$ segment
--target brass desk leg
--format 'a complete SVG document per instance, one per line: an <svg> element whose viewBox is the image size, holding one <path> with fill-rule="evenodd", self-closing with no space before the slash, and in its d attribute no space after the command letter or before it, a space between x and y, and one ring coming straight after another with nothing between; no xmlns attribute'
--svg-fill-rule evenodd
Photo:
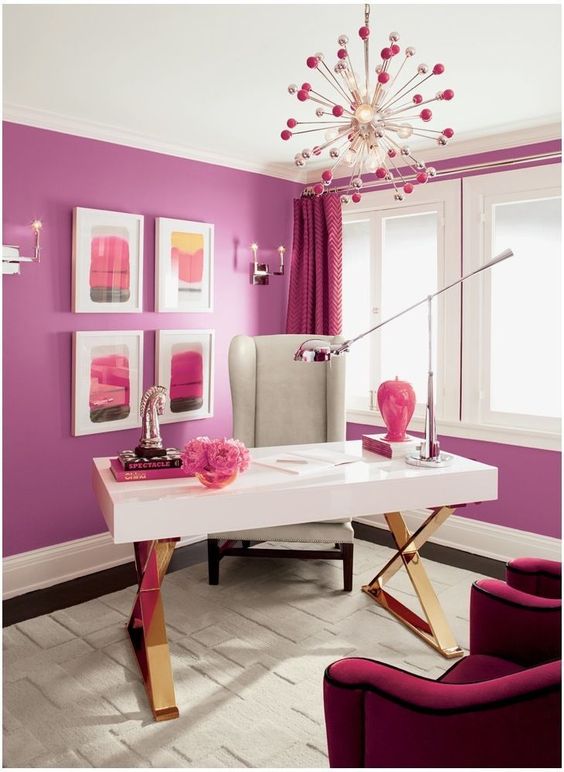
<svg viewBox="0 0 564 772"><path fill-rule="evenodd" d="M464 652L458 645L451 631L441 606L425 570L418 550L453 512L455 508L446 506L434 509L429 517L415 532L411 534L400 512L387 513L385 517L398 549L392 558L369 584L362 587L362 590L381 606L386 609L413 632L448 659L462 656ZM384 585L401 567L405 568L418 597L425 619L418 615L395 598L384 589Z"/></svg>
<svg viewBox="0 0 564 772"><path fill-rule="evenodd" d="M134 542L135 558L138 577L138 590L128 626L128 630L138 662L151 708L156 722L177 718L179 714L175 699L174 685L160 589L178 538Z"/></svg>

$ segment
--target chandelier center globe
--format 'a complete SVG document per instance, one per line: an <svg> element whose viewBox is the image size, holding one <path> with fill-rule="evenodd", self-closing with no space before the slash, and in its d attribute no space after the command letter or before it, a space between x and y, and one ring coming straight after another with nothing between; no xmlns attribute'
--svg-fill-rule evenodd
<svg viewBox="0 0 564 772"><path fill-rule="evenodd" d="M323 133L318 143L294 155L295 166L302 167L328 152L329 164L321 173L321 180L307 193L319 196L326 192L339 192L343 203L348 203L350 193L355 204L361 200L360 186L365 191L379 185L391 186L394 200L402 201L420 185L437 176L437 170L414 156L412 148L404 142L408 139L423 138L443 148L454 135L453 128L434 129L430 126L433 116L432 104L448 104L454 97L454 91L448 88L437 91L431 81L445 73L445 65L439 62L432 66L422 63L415 65L415 74L409 72L409 66L413 67L416 50L413 46L400 47L400 33L390 32L387 45L376 54L379 64L371 66L370 49L370 5L364 5L364 23L358 31L364 66L362 70L355 70L352 63L354 48L347 35L339 35L334 65L320 52L306 58L306 64L311 73L319 75L320 85L304 81L300 89L295 82L288 87L288 94L297 99L303 109L313 108L315 120L307 116L302 120L289 118L280 136L286 142L296 135ZM422 87L432 86L432 93L426 97ZM362 179L366 174L371 174L370 180Z"/></svg>

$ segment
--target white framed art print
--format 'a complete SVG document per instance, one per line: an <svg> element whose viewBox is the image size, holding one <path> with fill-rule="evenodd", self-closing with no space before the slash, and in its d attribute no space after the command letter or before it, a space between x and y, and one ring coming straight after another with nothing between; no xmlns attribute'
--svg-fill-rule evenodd
<svg viewBox="0 0 564 772"><path fill-rule="evenodd" d="M74 312L101 313L133 313L142 311L143 235L144 219L142 215L77 207L73 211L73 258L72 308Z"/></svg>
<svg viewBox="0 0 564 772"><path fill-rule="evenodd" d="M80 331L73 333L73 390L72 435L77 436L141 427L140 404L143 388L143 331Z"/></svg>
<svg viewBox="0 0 564 772"><path fill-rule="evenodd" d="M211 311L213 306L213 280L214 228L213 224L163 218L156 218L156 227L155 309L159 312L196 312Z"/></svg>
<svg viewBox="0 0 564 772"><path fill-rule="evenodd" d="M157 332L155 357L156 383L167 388L167 399L164 413L160 418L161 422L174 422L207 418L213 416L214 330L162 330Z"/></svg>

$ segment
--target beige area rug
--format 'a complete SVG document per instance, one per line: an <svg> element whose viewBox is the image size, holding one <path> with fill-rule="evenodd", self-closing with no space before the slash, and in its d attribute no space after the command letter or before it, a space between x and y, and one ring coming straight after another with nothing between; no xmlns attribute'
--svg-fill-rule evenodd
<svg viewBox="0 0 564 772"><path fill-rule="evenodd" d="M199 564L167 576L163 591L180 719L154 724L125 629L134 594L134 587L4 629L4 765L8 767L209 767L316 768L328 766L322 700L323 669L337 658L353 655L376 658L434 679L451 664L391 618L360 591L391 555L390 549L357 540L355 547L355 576L353 593L343 594L340 562L226 558L222 563L219 587L207 585L207 565ZM476 574L426 561L427 568L461 646L467 647L469 591ZM408 579L401 572L389 583L400 599L416 608L415 596Z"/></svg>

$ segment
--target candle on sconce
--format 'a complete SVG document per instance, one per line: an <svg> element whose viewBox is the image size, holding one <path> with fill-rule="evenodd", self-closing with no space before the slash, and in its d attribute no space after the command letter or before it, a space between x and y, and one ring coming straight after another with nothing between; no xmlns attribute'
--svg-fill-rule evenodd
<svg viewBox="0 0 564 772"><path fill-rule="evenodd" d="M252 270L250 280L253 285L268 285L270 276L284 276L284 257L286 249L282 244L277 249L279 256L279 265L278 270L271 270L270 265L266 263L258 263L258 244L252 243L250 246L253 257Z"/></svg>
<svg viewBox="0 0 564 772"><path fill-rule="evenodd" d="M34 233L35 238L34 251L34 255L33 260L40 263L40 256L41 252L40 243L40 234L43 224L41 220L36 218L32 221L31 226Z"/></svg>
<svg viewBox="0 0 564 772"><path fill-rule="evenodd" d="M254 243L251 244L251 249L253 254L253 258L255 273L257 270L257 258L258 244Z"/></svg>

